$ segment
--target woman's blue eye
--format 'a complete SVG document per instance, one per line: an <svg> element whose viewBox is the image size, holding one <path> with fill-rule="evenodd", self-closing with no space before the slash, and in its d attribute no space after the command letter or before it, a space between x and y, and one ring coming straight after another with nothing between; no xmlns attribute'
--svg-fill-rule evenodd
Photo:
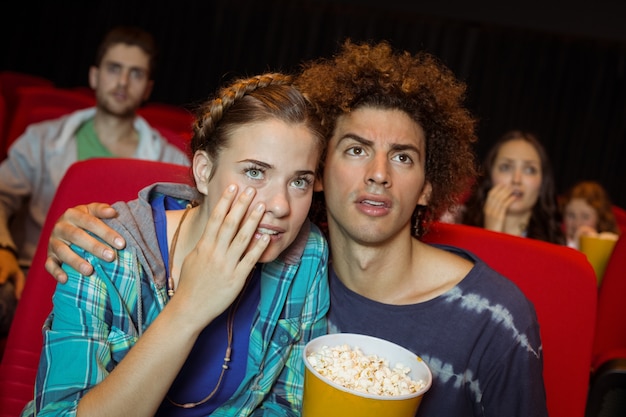
<svg viewBox="0 0 626 417"><path fill-rule="evenodd" d="M247 168L245 172L248 177L254 179L259 179L263 178L263 171L259 169L253 168Z"/></svg>
<svg viewBox="0 0 626 417"><path fill-rule="evenodd" d="M302 189L306 189L312 184L312 180L302 177L304 178L299 178L293 181L292 184L293 184L295 188Z"/></svg>
<svg viewBox="0 0 626 417"><path fill-rule="evenodd" d="M534 175L538 174L539 170L535 167L527 167L526 169L526 173L529 175Z"/></svg>

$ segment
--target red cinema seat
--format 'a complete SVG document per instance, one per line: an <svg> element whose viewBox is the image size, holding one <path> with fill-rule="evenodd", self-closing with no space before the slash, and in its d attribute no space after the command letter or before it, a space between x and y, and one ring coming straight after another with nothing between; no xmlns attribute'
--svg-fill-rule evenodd
<svg viewBox="0 0 626 417"><path fill-rule="evenodd" d="M596 328L593 348L591 384L589 394L587 413L587 417L609 417L626 416L626 239L622 236L617 241L607 265L603 279L599 288Z"/></svg>
<svg viewBox="0 0 626 417"><path fill-rule="evenodd" d="M189 167L160 162L132 159L102 158L77 162L69 168L60 184L45 221L40 241L27 277L25 289L18 305L9 334L0 368L0 417L17 417L27 402L33 398L34 385L42 343L42 326L52 307L52 296L57 282L44 270L48 239L54 224L58 218L67 208L90 202L111 202L134 199L141 188L152 183L161 181L191 183Z"/></svg>
<svg viewBox="0 0 626 417"><path fill-rule="evenodd" d="M59 117L77 110L90 107L95 105L95 98L74 90L51 87L23 87L18 90L17 95L17 104L11 120L0 158L3 158L11 145L26 129L29 124L53 118Z"/></svg>
<svg viewBox="0 0 626 417"><path fill-rule="evenodd" d="M615 219L620 230L622 234L626 234L626 209L620 207L615 205L612 206L612 211L615 217Z"/></svg>
<svg viewBox="0 0 626 417"><path fill-rule="evenodd" d="M44 77L17 71L6 71L0 71L0 94L4 103L5 109L4 123L0 127L0 161L4 157L2 151L9 147L5 142L8 135L8 131L10 127L10 122L13 118L14 113L17 106L18 98L18 90L24 87L53 87L54 83L50 80Z"/></svg>
<svg viewBox="0 0 626 417"><path fill-rule="evenodd" d="M516 283L534 305L540 326L544 355L544 382L546 390L548 413L551 417L584 417L591 364L592 348L596 318L597 286L594 271L584 255L574 249L537 240L518 237L486 230L481 228L457 224L435 223L424 239L428 242L446 244L464 248L477 255L493 268Z"/></svg>
<svg viewBox="0 0 626 417"><path fill-rule="evenodd" d="M191 139L194 116L191 112L181 107L162 103L149 103L138 110L138 114L142 116L170 142L185 152L189 152L189 144Z"/></svg>

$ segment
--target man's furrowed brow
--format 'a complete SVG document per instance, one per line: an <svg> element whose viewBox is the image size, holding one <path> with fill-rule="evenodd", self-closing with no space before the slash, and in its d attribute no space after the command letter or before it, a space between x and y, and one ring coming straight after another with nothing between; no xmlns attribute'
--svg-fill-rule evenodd
<svg viewBox="0 0 626 417"><path fill-rule="evenodd" d="M395 143L397 144L392 144L391 149L394 151L411 151L419 154L420 153L420 149L413 144L407 144Z"/></svg>
<svg viewBox="0 0 626 417"><path fill-rule="evenodd" d="M358 135L351 133L347 133L340 138L339 143L340 143L346 140L352 140L366 146L372 146L374 142Z"/></svg>

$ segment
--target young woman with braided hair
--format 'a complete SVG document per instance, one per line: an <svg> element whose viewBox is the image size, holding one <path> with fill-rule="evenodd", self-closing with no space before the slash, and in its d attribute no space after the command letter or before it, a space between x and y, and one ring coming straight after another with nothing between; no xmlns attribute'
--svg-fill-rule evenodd
<svg viewBox="0 0 626 417"><path fill-rule="evenodd" d="M85 276L68 267L68 284L58 286L53 298L54 308L45 326L44 343L33 400L22 415L125 415L142 416L257 415L288 416L300 413L303 380L302 351L307 341L326 332L326 314L329 304L327 281L328 247L319 229L307 220L319 161L325 142L321 127L308 102L292 84L289 75L267 74L238 81L223 89L200 109L191 144L192 169L195 187L161 182L143 189L136 201L114 204L119 216L105 222L126 239L126 248L117 252L114 263L101 261L76 246L72 248L95 265L94 275Z"/></svg>

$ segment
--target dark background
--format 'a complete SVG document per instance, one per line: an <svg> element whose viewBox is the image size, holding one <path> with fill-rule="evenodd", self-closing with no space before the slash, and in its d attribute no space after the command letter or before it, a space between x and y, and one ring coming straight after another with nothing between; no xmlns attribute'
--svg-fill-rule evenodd
<svg viewBox="0 0 626 417"><path fill-rule="evenodd" d="M596 179L606 186L615 204L626 207L626 107L626 0L584 1L528 0L524 2L449 0L408 1L396 0L259 0L171 1L92 0L81 2L57 1L37 5L27 1L6 3L0 17L0 70L22 71L46 77L62 87L86 86L88 69L98 43L107 29L116 24L134 24L144 27L156 36L162 51L152 100L193 108L223 82L236 76L251 75L269 70L294 71L302 60L332 54L347 36L355 40L388 40L396 47L412 51L425 50L439 57L468 87L468 106L479 119L477 153L481 157L498 136L514 127L535 132L545 144L553 163L559 192L581 179Z"/></svg>

